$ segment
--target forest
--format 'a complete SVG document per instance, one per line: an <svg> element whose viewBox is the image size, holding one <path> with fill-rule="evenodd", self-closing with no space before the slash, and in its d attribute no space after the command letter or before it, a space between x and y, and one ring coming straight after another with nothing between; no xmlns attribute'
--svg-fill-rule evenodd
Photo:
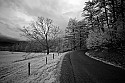
<svg viewBox="0 0 125 83"><path fill-rule="evenodd" d="M86 2L84 9L83 7L83 11L82 15L83 19L81 20L80 21L75 18L73 18L69 19L68 25L66 28L66 36L65 36L69 45L67 45L74 49L85 47L86 47L89 49L105 48L105 47L109 49L124 49L125 43L124 44L125 38L125 20L125 1L123 0L94 0Z"/></svg>

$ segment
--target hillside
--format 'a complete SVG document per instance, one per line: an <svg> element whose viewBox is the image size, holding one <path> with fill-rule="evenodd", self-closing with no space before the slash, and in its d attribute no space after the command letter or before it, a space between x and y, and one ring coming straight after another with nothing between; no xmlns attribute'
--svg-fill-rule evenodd
<svg viewBox="0 0 125 83"><path fill-rule="evenodd" d="M17 42L20 42L18 41L20 40L16 39L2 35L0 33L0 46L6 46L11 45Z"/></svg>

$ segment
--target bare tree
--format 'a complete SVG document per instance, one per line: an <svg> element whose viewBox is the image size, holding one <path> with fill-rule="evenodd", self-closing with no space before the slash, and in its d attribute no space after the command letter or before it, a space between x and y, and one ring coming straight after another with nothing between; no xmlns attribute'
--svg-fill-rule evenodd
<svg viewBox="0 0 125 83"><path fill-rule="evenodd" d="M49 54L49 51L52 44L50 46L49 41L52 40L53 40L58 37L58 36L60 32L60 31L59 27L54 25L52 20L47 18L42 17L38 17L37 21L33 22L28 26L24 26L23 29L20 30L25 34L22 34L31 40L32 40L32 39L37 41L41 44L43 45L41 46L45 46L47 51L47 54Z"/></svg>

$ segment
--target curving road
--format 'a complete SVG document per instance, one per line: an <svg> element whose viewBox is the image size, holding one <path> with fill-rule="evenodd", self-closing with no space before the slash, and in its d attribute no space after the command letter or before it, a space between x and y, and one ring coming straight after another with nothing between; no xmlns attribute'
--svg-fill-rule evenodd
<svg viewBox="0 0 125 83"><path fill-rule="evenodd" d="M93 59L85 55L85 51L75 51L73 52L67 53L64 58L62 64L61 70L60 83L125 83L125 70L109 65L99 61Z"/></svg>

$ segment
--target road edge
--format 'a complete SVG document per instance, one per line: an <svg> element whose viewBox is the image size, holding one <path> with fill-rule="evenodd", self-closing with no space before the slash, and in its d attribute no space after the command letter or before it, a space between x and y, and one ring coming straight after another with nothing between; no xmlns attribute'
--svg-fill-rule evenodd
<svg viewBox="0 0 125 83"><path fill-rule="evenodd" d="M85 56L86 55L91 58L104 63L110 65L114 66L115 67L120 68L124 70L125 70L125 68L123 68L123 67L112 63L104 60L100 58L101 59L94 57L87 52L85 52Z"/></svg>

